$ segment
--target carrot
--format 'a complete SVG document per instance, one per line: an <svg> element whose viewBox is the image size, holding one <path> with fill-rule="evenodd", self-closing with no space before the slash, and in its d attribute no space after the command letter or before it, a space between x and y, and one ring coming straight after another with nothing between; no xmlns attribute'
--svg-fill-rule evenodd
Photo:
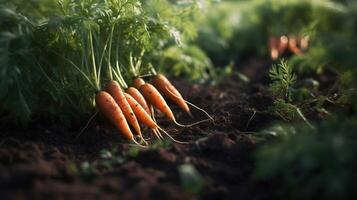
<svg viewBox="0 0 357 200"><path fill-rule="evenodd" d="M154 76L153 81L154 86L165 96L175 103L183 110L191 115L190 112L190 110L187 104L183 98L181 94L171 83L165 76L161 74L156 74L158 75Z"/></svg>
<svg viewBox="0 0 357 200"><path fill-rule="evenodd" d="M295 37L291 37L289 40L289 47L290 51L296 54L296 55L303 56L304 54L297 46L297 39Z"/></svg>
<svg viewBox="0 0 357 200"><path fill-rule="evenodd" d="M278 47L279 42L277 38L274 36L270 36L268 46L270 55L272 60L276 60L279 56Z"/></svg>
<svg viewBox="0 0 357 200"><path fill-rule="evenodd" d="M104 115L106 119L110 121L110 123L114 125L121 133L124 136L128 139L132 141L140 146L142 146L135 140L131 131L124 115L122 111L112 96L108 93L104 91L98 92L95 98L96 104L100 112Z"/></svg>
<svg viewBox="0 0 357 200"><path fill-rule="evenodd" d="M123 113L128 123L133 127L135 131L139 136L143 141L143 138L141 133L140 126L136 117L132 109L126 99L123 91L117 81L111 80L113 81L108 82L107 87L106 85L106 90L114 99L119 106Z"/></svg>
<svg viewBox="0 0 357 200"><path fill-rule="evenodd" d="M151 128L153 132L160 141L162 137L161 133L160 135L160 130L163 132L174 141L178 143L185 143L183 142L178 141L175 139L165 131L156 123L155 122L145 110L130 94L126 93L125 92L125 96L127 100L132 108L138 120L142 123L146 125Z"/></svg>
<svg viewBox="0 0 357 200"><path fill-rule="evenodd" d="M149 83L145 83L145 84L141 86L139 90L144 97L147 101L147 102L151 104L166 115L169 119L175 122L176 122L176 120L171 110L162 96L159 92L154 86Z"/></svg>
<svg viewBox="0 0 357 200"><path fill-rule="evenodd" d="M141 86L145 84L145 82L142 78L138 77L137 77L133 79L133 86L138 89L140 89Z"/></svg>
<svg viewBox="0 0 357 200"><path fill-rule="evenodd" d="M279 54L284 54L284 53L288 47L288 42L289 44L288 37L284 35L280 37L278 50Z"/></svg>
<svg viewBox="0 0 357 200"><path fill-rule="evenodd" d="M133 87L128 87L130 88L127 88L126 92L132 96L145 110L150 116L151 114L151 112L149 106L146 101L145 99L139 91L139 90Z"/></svg>
<svg viewBox="0 0 357 200"><path fill-rule="evenodd" d="M152 119L145 109L140 105L138 101L136 101L134 97L127 93L124 93L125 97L127 101L130 105L138 120L140 122L146 125L151 128L157 128L157 125Z"/></svg>
<svg viewBox="0 0 357 200"><path fill-rule="evenodd" d="M157 89L152 85L148 83L142 85L139 90L143 95L146 100L155 107L162 112L172 121L177 125L183 127L189 127L205 122L209 120L213 120L213 119L207 112L195 105L187 101L186 102L190 104L190 105L203 112L209 117L209 119L205 119L188 125L184 125L177 122L170 108L167 104L166 102ZM172 93L172 95L174 95L175 96L176 95Z"/></svg>

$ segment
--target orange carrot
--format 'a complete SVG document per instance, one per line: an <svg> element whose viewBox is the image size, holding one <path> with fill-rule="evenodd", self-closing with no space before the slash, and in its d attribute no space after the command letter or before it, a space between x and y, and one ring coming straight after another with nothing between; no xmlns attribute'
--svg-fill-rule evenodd
<svg viewBox="0 0 357 200"><path fill-rule="evenodd" d="M145 110L130 94L126 93L125 92L125 96L127 100L132 108L139 121L151 128L153 132L159 140L163 139L163 137L160 132L161 131L171 139L177 143L186 144L186 142L182 142L175 139L158 125L155 122Z"/></svg>
<svg viewBox="0 0 357 200"><path fill-rule="evenodd" d="M148 83L145 83L145 84L141 86L139 90L144 97L147 101L147 102L151 104L166 115L169 119L175 122L176 122L175 118L171 110L164 99L156 88L152 85Z"/></svg>
<svg viewBox="0 0 357 200"><path fill-rule="evenodd" d="M143 139L142 136L139 124L135 115L132 109L126 99L123 91L120 86L116 81L113 80L109 82L106 87L106 91L111 95L119 106L123 113L125 117L128 122L134 129L141 139Z"/></svg>
<svg viewBox="0 0 357 200"><path fill-rule="evenodd" d="M158 126L152 119L145 109L140 105L138 101L136 101L134 97L127 93L124 93L127 100L136 116L139 122L143 123L144 124L153 129L157 128Z"/></svg>
<svg viewBox="0 0 357 200"><path fill-rule="evenodd" d="M288 47L288 42L289 44L288 37L284 35L280 37L278 51L280 55L284 54L284 53Z"/></svg>
<svg viewBox="0 0 357 200"><path fill-rule="evenodd" d="M155 76L154 75L153 82L154 86L165 96L175 103L182 109L186 112L190 114L190 110L187 104L180 93L171 83L164 75L160 74L159 74Z"/></svg>
<svg viewBox="0 0 357 200"><path fill-rule="evenodd" d="M141 86L145 84L145 82L142 78L138 77L134 79L133 80L133 86L138 89L140 89Z"/></svg>
<svg viewBox="0 0 357 200"><path fill-rule="evenodd" d="M139 91L139 90L133 87L130 87L125 91L129 94L142 106L149 115L151 115L151 112L149 106L146 101L145 99Z"/></svg>
<svg viewBox="0 0 357 200"><path fill-rule="evenodd" d="M115 126L121 133L123 135L128 139L132 141L137 144L130 129L125 117L122 111L115 101L113 97L108 93L104 91L102 91L97 94L95 98L96 104L100 112L105 116L107 120L109 120L111 124Z"/></svg>
<svg viewBox="0 0 357 200"><path fill-rule="evenodd" d="M296 54L296 55L303 56L304 54L297 46L297 41L296 37L291 37L289 40L289 47L290 51Z"/></svg>
<svg viewBox="0 0 357 200"><path fill-rule="evenodd" d="M268 46L270 55L272 60L276 60L279 56L278 47L278 43L279 43L277 38L274 36L270 36Z"/></svg>

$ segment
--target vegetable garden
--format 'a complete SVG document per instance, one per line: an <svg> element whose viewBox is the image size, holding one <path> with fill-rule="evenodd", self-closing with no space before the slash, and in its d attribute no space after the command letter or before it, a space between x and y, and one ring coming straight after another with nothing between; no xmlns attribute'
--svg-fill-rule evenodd
<svg viewBox="0 0 357 200"><path fill-rule="evenodd" d="M357 199L354 185L357 150L356 88L357 84L357 3L351 0L253 0L249 1L181 0L0 0L0 199L272 199Z"/></svg>

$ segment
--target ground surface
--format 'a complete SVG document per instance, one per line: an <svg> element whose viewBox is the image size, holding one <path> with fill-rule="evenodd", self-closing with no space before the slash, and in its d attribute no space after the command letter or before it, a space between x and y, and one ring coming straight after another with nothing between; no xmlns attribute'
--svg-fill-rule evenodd
<svg viewBox="0 0 357 200"><path fill-rule="evenodd" d="M269 199L272 184L264 184L255 182L253 176L254 163L252 157L255 149L260 145L249 132L260 130L277 119L265 110L273 103L266 88L259 84L253 84L247 85L233 78L225 81L218 87L214 87L188 84L179 79L174 82L185 97L214 115L214 122L209 122L188 128L181 128L173 125L167 120L159 118L159 123L176 138L182 141L189 141L187 145L176 144L166 147L143 150L134 155L128 153L132 147L114 129L97 119L93 121L82 135L76 139L80 128L69 131L65 131L60 127L49 126L42 123L35 123L25 130L14 127L8 127L0 130L0 199L100 199ZM192 165L199 171L205 182L205 187L200 193L192 194L185 192L180 184L179 166L187 163ZM100 157L102 149L113 149L117 151L118 157L122 159L108 168L103 167L94 173L85 174L78 172L84 161L97 162ZM178 120L183 123L193 122L205 117L198 112L193 113L196 118L190 119L175 107Z"/></svg>

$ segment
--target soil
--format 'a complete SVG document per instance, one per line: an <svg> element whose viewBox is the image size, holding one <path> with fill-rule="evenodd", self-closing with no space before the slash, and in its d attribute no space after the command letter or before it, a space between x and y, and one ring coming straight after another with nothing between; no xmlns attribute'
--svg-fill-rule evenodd
<svg viewBox="0 0 357 200"><path fill-rule="evenodd" d="M49 125L40 121L35 122L25 129L14 127L3 127L0 133L0 199L153 199L272 199L271 192L274 188L274 184L257 182L254 178L254 164L253 159L254 153L261 143L255 138L253 133L273 123L278 119L266 110L273 101L266 87L254 81L248 85L233 78L224 81L218 87L189 84L181 80L174 80L174 83L187 99L204 109L213 116L215 122L206 122L196 126L184 128L175 126L164 118L159 116L157 122L178 140L189 142L189 144L173 144L168 146L148 149L142 149L136 154L130 154L133 148L116 130L101 121L99 116L92 121L83 134L77 137L81 127L74 127L72 131L66 130L59 125ZM178 167L184 164L190 164L194 166L204 180L204 188L200 192L190 193L182 187ZM102 159L100 155L102 149L110 149L116 151L117 156L122 159L108 168L99 167L94 173L84 172L82 167L84 162L94 165ZM173 105L178 121L187 124L205 118L203 114L198 111L193 111L194 118L190 118ZM155 140L145 129L146 137L150 137Z"/></svg>

